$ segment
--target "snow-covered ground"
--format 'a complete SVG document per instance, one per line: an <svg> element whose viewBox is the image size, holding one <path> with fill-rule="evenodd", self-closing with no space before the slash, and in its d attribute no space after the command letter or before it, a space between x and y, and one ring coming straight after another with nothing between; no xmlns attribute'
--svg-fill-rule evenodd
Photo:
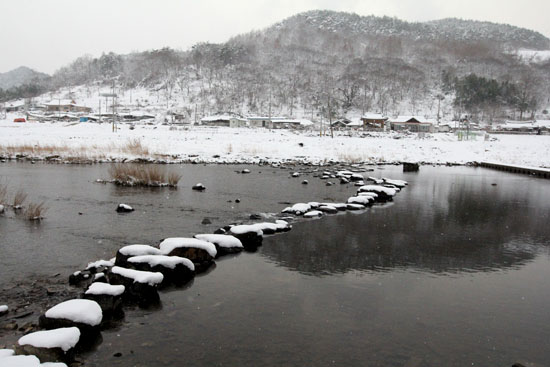
<svg viewBox="0 0 550 367"><path fill-rule="evenodd" d="M407 135L391 133L336 132L335 137L320 136L318 131L296 131L241 128L173 127L162 125L138 125L133 130L127 125L120 125L118 131L113 132L110 124L82 123L15 123L8 119L0 122L0 156L13 157L20 153L39 158L58 154L63 159L77 158L104 161L151 157L155 159L176 162L194 160L205 162L234 163L252 163L264 160L275 162L283 160L317 163L336 161L352 163L363 162L367 163L412 161L438 164L445 163L462 164L477 161L488 161L539 167L550 167L550 136L520 135L495 135L486 140L483 135L476 136L475 140L461 141L453 134L427 134L423 139L415 134Z"/></svg>

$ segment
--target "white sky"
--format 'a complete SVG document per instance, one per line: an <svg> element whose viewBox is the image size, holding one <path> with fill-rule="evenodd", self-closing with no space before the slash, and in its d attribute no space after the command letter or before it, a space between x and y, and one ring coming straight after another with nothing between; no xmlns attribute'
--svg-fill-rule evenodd
<svg viewBox="0 0 550 367"><path fill-rule="evenodd" d="M305 0L74 0L0 0L0 44L2 48L0 60L0 72L5 72L24 65L43 72L51 73L86 53L96 57L103 52L129 53L168 46L173 48L185 50L197 42L222 42L235 35L264 28L287 17L306 10L325 9L352 12L362 15L387 15L410 21L421 21L453 17L506 23L535 30L550 38L550 0Z"/></svg>

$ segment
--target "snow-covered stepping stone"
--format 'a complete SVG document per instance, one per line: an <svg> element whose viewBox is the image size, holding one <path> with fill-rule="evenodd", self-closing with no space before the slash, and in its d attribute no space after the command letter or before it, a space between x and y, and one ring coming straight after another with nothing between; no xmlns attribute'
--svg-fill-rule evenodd
<svg viewBox="0 0 550 367"><path fill-rule="evenodd" d="M358 190L359 193L364 192L373 192L377 194L377 201L387 201L392 200L392 199L396 194L396 190L391 188L386 187L379 185L364 185L366 186L361 186Z"/></svg>
<svg viewBox="0 0 550 367"><path fill-rule="evenodd" d="M132 245L128 245L121 248L117 251L115 263L118 266L123 266L123 267L127 265L127 260L129 257L145 255L163 255L160 249L148 245L140 244L134 244Z"/></svg>
<svg viewBox="0 0 550 367"><path fill-rule="evenodd" d="M67 364L60 362L47 362L40 364L40 367L68 367Z"/></svg>
<svg viewBox="0 0 550 367"><path fill-rule="evenodd" d="M276 219L275 224L277 227L277 232L287 232L291 230L292 229L292 225L290 225L287 221L283 220L277 220Z"/></svg>
<svg viewBox="0 0 550 367"><path fill-rule="evenodd" d="M81 331L76 327L70 327L66 328L59 328L50 330L33 332L20 338L16 347L16 354L30 354L36 356L41 362L71 361L74 356L74 349L81 338ZM0 360L2 367L5 360ZM40 362L37 363L38 367Z"/></svg>
<svg viewBox="0 0 550 367"><path fill-rule="evenodd" d="M0 214L4 213L5 209L4 205L1 205L0 203Z"/></svg>
<svg viewBox="0 0 550 367"><path fill-rule="evenodd" d="M321 206L331 206L335 208L339 211L344 211L348 208L347 207L346 203L321 203Z"/></svg>
<svg viewBox="0 0 550 367"><path fill-rule="evenodd" d="M289 213L297 215L302 215L312 209L310 204L306 203L297 203L292 206L293 207L288 207L282 210L283 213Z"/></svg>
<svg viewBox="0 0 550 367"><path fill-rule="evenodd" d="M385 183L383 179L379 179L374 177L368 177L368 180L373 182L378 185Z"/></svg>
<svg viewBox="0 0 550 367"><path fill-rule="evenodd" d="M103 318L103 313L99 304L93 300L83 299L74 299L60 303L46 311L45 314L39 317L39 323L40 327L47 329L65 328L74 326L79 328L83 334L90 335L96 335Z"/></svg>
<svg viewBox="0 0 550 367"><path fill-rule="evenodd" d="M120 314L122 302L122 296L125 290L125 285L113 285L101 282L96 282L91 284L85 292L83 298L95 301L99 304L103 312L104 317L111 317Z"/></svg>
<svg viewBox="0 0 550 367"><path fill-rule="evenodd" d="M236 225L229 228L229 234L239 239L241 242L245 250L250 251L254 251L258 247L262 245L263 237L263 230L259 226L255 225Z"/></svg>
<svg viewBox="0 0 550 367"><path fill-rule="evenodd" d="M14 350L10 349L0 349L0 359L12 356L15 354Z"/></svg>
<svg viewBox="0 0 550 367"><path fill-rule="evenodd" d="M236 237L231 235L217 234L198 234L193 237L205 241L212 243L216 246L217 253L217 257L225 254L234 253L242 251L244 247L241 241Z"/></svg>
<svg viewBox="0 0 550 367"><path fill-rule="evenodd" d="M134 211L134 208L133 208L129 205L121 203L117 206L116 211L119 213L126 213Z"/></svg>
<svg viewBox="0 0 550 367"><path fill-rule="evenodd" d="M363 175L362 175L358 173L354 173L350 176L350 180L353 181L363 181L364 179Z"/></svg>
<svg viewBox="0 0 550 367"><path fill-rule="evenodd" d="M387 184L389 184L395 186L399 188L404 188L407 184L408 186L408 182L403 180L392 179L386 178L382 178L383 182Z"/></svg>
<svg viewBox="0 0 550 367"><path fill-rule="evenodd" d="M163 274L158 272L151 272L125 268L117 266L114 266L108 275L109 283L115 285L123 285L126 287L122 298L132 301L137 301L139 305L146 306L158 302L160 298L157 291L157 287L163 282L164 278Z"/></svg>
<svg viewBox="0 0 550 367"><path fill-rule="evenodd" d="M365 206L369 205L374 202L374 198L370 196L357 196L353 197L349 197L347 203L350 204L359 204Z"/></svg>
<svg viewBox="0 0 550 367"><path fill-rule="evenodd" d="M161 272L164 276L163 285L171 283L184 284L193 278L195 274L195 266L193 262L186 258L177 256L155 255L141 255L128 258L128 266L139 270L153 272Z"/></svg>
<svg viewBox="0 0 550 367"><path fill-rule="evenodd" d="M314 218L321 217L323 214L323 212L318 210L313 210L304 214L304 218Z"/></svg>
<svg viewBox="0 0 550 367"><path fill-rule="evenodd" d="M318 208L318 210L324 213L332 214L336 214L338 211L339 210L335 207L327 204L328 205L320 205Z"/></svg>
<svg viewBox="0 0 550 367"><path fill-rule="evenodd" d="M93 274L100 272L102 272L114 266L114 261L108 260L102 260L104 259L88 263L88 264L85 270L89 271Z"/></svg>
<svg viewBox="0 0 550 367"><path fill-rule="evenodd" d="M69 276L69 284L71 285L80 286L83 284L88 285L93 279L93 275L90 270L86 270L82 271L77 271L73 273Z"/></svg>
<svg viewBox="0 0 550 367"><path fill-rule="evenodd" d="M159 247L163 255L184 257L192 261L195 265L195 270L197 273L205 271L208 267L212 265L213 261L217 254L216 248L214 244L194 238L174 237L176 238L169 238L165 239L160 243Z"/></svg>
<svg viewBox="0 0 550 367"><path fill-rule="evenodd" d="M36 356L32 355L13 355L4 357L0 356L0 366L5 367L41 367L40 360Z"/></svg>
<svg viewBox="0 0 550 367"><path fill-rule="evenodd" d="M347 205L347 209L351 211L357 210L361 210L365 209L365 205L353 203L348 203Z"/></svg>

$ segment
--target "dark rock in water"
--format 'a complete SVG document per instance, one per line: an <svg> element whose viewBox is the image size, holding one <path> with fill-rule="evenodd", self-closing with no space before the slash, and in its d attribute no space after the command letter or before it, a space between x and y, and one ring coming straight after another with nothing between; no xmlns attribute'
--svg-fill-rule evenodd
<svg viewBox="0 0 550 367"><path fill-rule="evenodd" d="M326 184L326 186L331 186L334 184L331 182L329 180Z"/></svg>
<svg viewBox="0 0 550 367"><path fill-rule="evenodd" d="M242 201L239 199L235 199L235 203L239 203Z"/></svg>
<svg viewBox="0 0 550 367"><path fill-rule="evenodd" d="M78 271L74 273L69 276L69 283L70 285L79 286L83 286L81 285L88 286L92 281L93 277L92 273L88 270L83 270L85 271Z"/></svg>
<svg viewBox="0 0 550 367"><path fill-rule="evenodd" d="M338 209L332 206L321 205L317 210L325 213L332 214L336 214L338 211Z"/></svg>
<svg viewBox="0 0 550 367"><path fill-rule="evenodd" d="M239 239L243 246L246 251L256 251L257 247L262 246L263 238L262 234L259 234L257 230L243 231L237 230L237 233L233 232L233 230L230 230L230 234ZM235 227L240 227L239 225Z"/></svg>
<svg viewBox="0 0 550 367"><path fill-rule="evenodd" d="M252 214L248 217L252 220L258 220L262 219L262 216L258 214Z"/></svg>
<svg viewBox="0 0 550 367"><path fill-rule="evenodd" d="M250 172L250 170L248 169L244 169L240 172L243 174L249 174Z"/></svg>
<svg viewBox="0 0 550 367"><path fill-rule="evenodd" d="M220 155L216 154L211 157L215 158L220 158Z"/></svg>
<svg viewBox="0 0 550 367"><path fill-rule="evenodd" d="M212 224L211 220L208 218L204 218L201 222L201 224L205 225Z"/></svg>
<svg viewBox="0 0 550 367"><path fill-rule="evenodd" d="M301 143L301 142L297 144L301 147L305 146L304 145L304 143Z"/></svg>
<svg viewBox="0 0 550 367"><path fill-rule="evenodd" d="M219 228L217 229L212 233L217 234L225 234L226 232L226 230L222 228Z"/></svg>
<svg viewBox="0 0 550 367"><path fill-rule="evenodd" d="M347 178L343 177L341 178L340 179L340 183L343 184L348 184L350 182Z"/></svg>
<svg viewBox="0 0 550 367"><path fill-rule="evenodd" d="M403 162L403 172L414 172L419 171L419 164L417 163Z"/></svg>
<svg viewBox="0 0 550 367"><path fill-rule="evenodd" d="M117 212L121 213L125 213L134 211L134 209L130 206L126 204L119 204L116 209Z"/></svg>
<svg viewBox="0 0 550 367"><path fill-rule="evenodd" d="M309 183L308 180L304 180L303 179L302 184L307 185Z"/></svg>
<svg viewBox="0 0 550 367"><path fill-rule="evenodd" d="M520 363L515 363L511 366L514 367L526 367L526 366Z"/></svg>
<svg viewBox="0 0 550 367"><path fill-rule="evenodd" d="M497 186L497 183L493 183L490 185L494 186Z"/></svg>
<svg viewBox="0 0 550 367"><path fill-rule="evenodd" d="M92 285L82 296L82 298L95 301L99 304L102 310L103 314L103 319L122 318L124 314L122 308L122 298L123 292L119 294L105 294L91 293ZM117 286L106 285L106 287L116 288Z"/></svg>
<svg viewBox="0 0 550 367"><path fill-rule="evenodd" d="M198 183L192 187L193 190L200 191L204 191L206 188L202 183Z"/></svg>

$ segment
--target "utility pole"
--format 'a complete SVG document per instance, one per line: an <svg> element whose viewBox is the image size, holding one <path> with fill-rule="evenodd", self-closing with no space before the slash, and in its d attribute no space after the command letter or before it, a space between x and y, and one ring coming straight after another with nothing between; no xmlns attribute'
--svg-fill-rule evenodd
<svg viewBox="0 0 550 367"><path fill-rule="evenodd" d="M331 136L331 138L334 138L333 132L332 117L331 109L330 104L330 93L329 93L327 101L328 111L329 117L329 121Z"/></svg>

